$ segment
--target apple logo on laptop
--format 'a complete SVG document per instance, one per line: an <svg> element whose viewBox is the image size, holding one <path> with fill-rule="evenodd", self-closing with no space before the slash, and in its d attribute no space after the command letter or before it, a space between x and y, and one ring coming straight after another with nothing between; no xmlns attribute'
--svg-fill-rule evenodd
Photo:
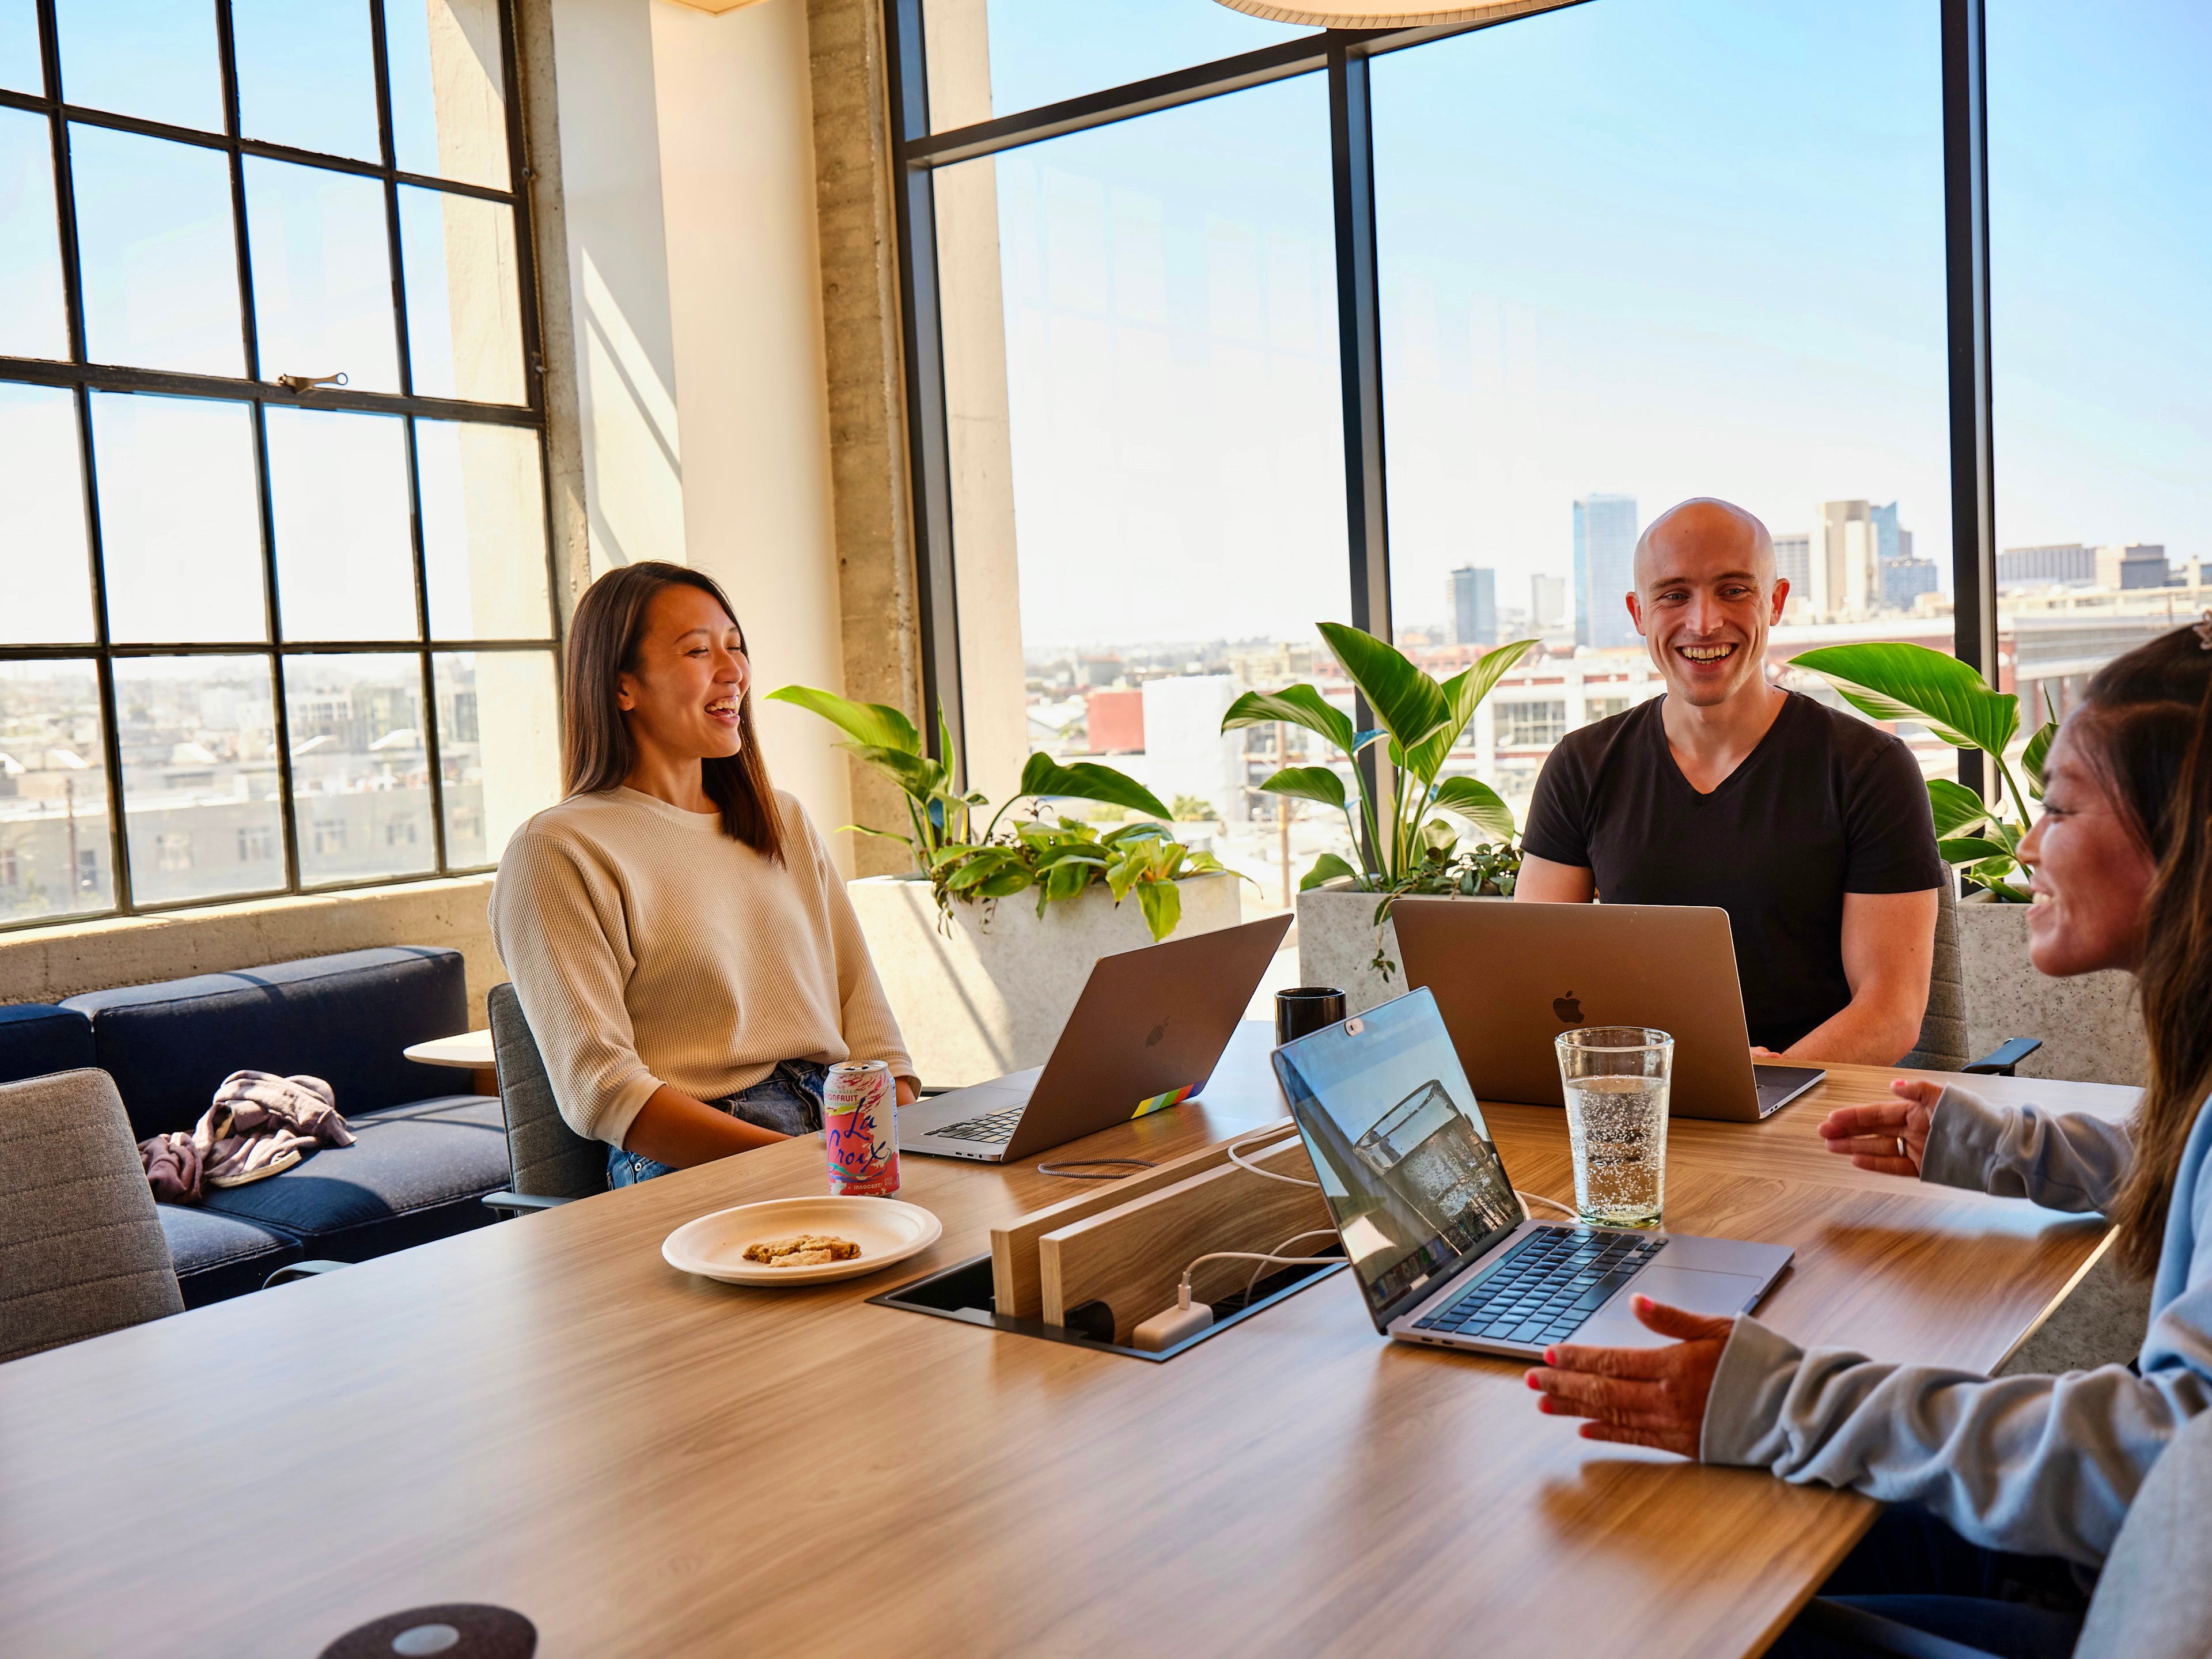
<svg viewBox="0 0 2212 1659"><path fill-rule="evenodd" d="M1553 1000L1553 1006L1557 1018L1563 1023L1569 1025L1578 1026L1586 1023L1578 999L1571 992Z"/></svg>
<svg viewBox="0 0 2212 1659"><path fill-rule="evenodd" d="M1149 1048L1156 1046L1163 1041L1168 1026L1172 1018L1170 1017L1165 1018L1149 1032L1145 1041L1145 1047Z"/></svg>

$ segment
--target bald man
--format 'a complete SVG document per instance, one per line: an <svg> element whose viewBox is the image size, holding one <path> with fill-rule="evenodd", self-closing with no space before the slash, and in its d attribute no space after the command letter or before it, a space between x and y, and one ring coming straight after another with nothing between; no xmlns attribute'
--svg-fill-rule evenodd
<svg viewBox="0 0 2212 1659"><path fill-rule="evenodd" d="M1766 641L1790 588L1777 574L1771 536L1757 517L1726 501L1696 498L1661 514L1638 541L1627 608L1668 687L1665 695L1569 734L1548 757L1528 815L1516 900L1714 905L1729 912L1751 1042L1759 1051L1795 1060L1892 1065L1915 1046L1928 995L1941 865L1921 771L1902 741L1850 714L1771 684L1764 669Z"/></svg>

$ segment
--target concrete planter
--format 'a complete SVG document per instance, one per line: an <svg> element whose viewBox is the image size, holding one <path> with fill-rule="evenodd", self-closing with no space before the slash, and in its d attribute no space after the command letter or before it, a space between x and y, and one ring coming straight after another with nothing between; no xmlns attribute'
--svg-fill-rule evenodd
<svg viewBox="0 0 2212 1659"><path fill-rule="evenodd" d="M2020 1075L2140 1086L2143 1080L2148 1050L2132 976L2115 970L2058 980L2039 974L2028 957L2027 905L1996 903L1978 894L1960 901L1958 910L1969 1055L1978 1057L2010 1037L2039 1037L2045 1045L2020 1066Z"/></svg>
<svg viewBox="0 0 2212 1659"><path fill-rule="evenodd" d="M931 1085L962 1085L1045 1062L1099 957L1151 946L1152 938L1134 897L1116 907L1103 888L1093 887L1077 901L1054 902L1040 918L1032 892L992 903L957 903L944 927L927 881L908 875L860 879L847 884L878 975L922 1082ZM1240 878L1224 874L1196 877L1177 883L1183 910L1172 939L1237 925L1241 918Z"/></svg>
<svg viewBox="0 0 2212 1659"><path fill-rule="evenodd" d="M1372 918L1381 896L1355 889L1346 877L1297 895L1297 932L1302 984L1337 987L1346 991L1347 1012L1358 1012L1405 994L1408 988L1394 924L1386 921L1378 934ZM1379 946L1384 957L1395 965L1388 978L1371 965ZM1465 900L1469 902L1510 901L1486 898Z"/></svg>

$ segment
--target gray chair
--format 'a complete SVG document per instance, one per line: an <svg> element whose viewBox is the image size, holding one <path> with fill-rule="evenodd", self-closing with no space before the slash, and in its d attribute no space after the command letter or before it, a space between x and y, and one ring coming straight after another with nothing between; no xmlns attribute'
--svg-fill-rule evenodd
<svg viewBox="0 0 2212 1659"><path fill-rule="evenodd" d="M184 1304L157 1210L142 1167L124 1103L112 1079L104 1071L80 1068L0 1086L0 1362L183 1311Z"/></svg>
<svg viewBox="0 0 2212 1659"><path fill-rule="evenodd" d="M547 1207L607 1190L606 1146L576 1134L562 1117L541 1055L511 983L493 987L486 997L511 1169L511 1191L488 1194L483 1201L493 1208L511 1212Z"/></svg>
<svg viewBox="0 0 2212 1659"><path fill-rule="evenodd" d="M1916 1047L1897 1064L1902 1067L1976 1074L2012 1076L2019 1062L2042 1045L2039 1038L2012 1038L1978 1060L1970 1061L1957 907L1953 882L1947 873L1939 894L1929 1000Z"/></svg>
<svg viewBox="0 0 2212 1659"><path fill-rule="evenodd" d="M2212 1415L2199 1415L2183 1428L2154 1466L2131 1505L2097 1583L2073 1659L2202 1659L2212 1647L2212 1531L2203 1526L2203 1499L2212 1492ZM1816 1598L1801 1616L1802 1626L1865 1654L1905 1659L1991 1659L1980 1649L1922 1632L1854 1607Z"/></svg>

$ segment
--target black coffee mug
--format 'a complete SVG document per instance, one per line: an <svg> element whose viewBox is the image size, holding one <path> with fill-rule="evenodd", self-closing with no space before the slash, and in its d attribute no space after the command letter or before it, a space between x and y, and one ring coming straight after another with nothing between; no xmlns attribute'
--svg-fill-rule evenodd
<svg viewBox="0 0 2212 1659"><path fill-rule="evenodd" d="M1322 987L1297 987L1279 991L1276 994L1276 1045L1279 1046L1343 1020L1346 1016L1346 994L1340 988Z"/></svg>

